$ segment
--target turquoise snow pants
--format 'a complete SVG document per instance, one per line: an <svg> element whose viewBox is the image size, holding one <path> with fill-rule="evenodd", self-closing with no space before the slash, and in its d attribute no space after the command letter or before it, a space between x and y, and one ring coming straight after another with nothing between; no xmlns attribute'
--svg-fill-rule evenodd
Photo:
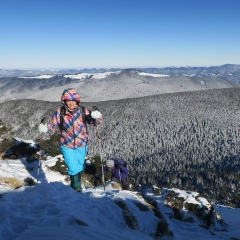
<svg viewBox="0 0 240 240"><path fill-rule="evenodd" d="M88 149L88 146L81 148L72 149L64 146L61 146L61 151L68 168L68 174L70 175L71 183L71 187L77 190L81 188L81 172L82 172L84 168L84 164Z"/></svg>

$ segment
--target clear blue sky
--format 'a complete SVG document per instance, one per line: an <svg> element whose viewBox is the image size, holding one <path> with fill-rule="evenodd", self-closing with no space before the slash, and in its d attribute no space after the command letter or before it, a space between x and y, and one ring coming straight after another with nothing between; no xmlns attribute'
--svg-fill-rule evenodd
<svg viewBox="0 0 240 240"><path fill-rule="evenodd" d="M122 68L129 67L154 67L177 66L215 66L229 63L240 64L240 0L0 0L0 69L11 68L27 69L38 68L48 69L53 68L83 68L118 67Z"/></svg>

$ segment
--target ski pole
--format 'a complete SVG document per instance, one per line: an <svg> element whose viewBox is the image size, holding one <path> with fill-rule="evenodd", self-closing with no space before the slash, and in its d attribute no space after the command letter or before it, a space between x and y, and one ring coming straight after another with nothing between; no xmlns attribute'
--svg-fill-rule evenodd
<svg viewBox="0 0 240 240"><path fill-rule="evenodd" d="M119 178L121 187L123 188L123 186L121 176L120 165L119 168Z"/></svg>
<svg viewBox="0 0 240 240"><path fill-rule="evenodd" d="M104 192L105 190L105 184L104 175L103 162L102 157L101 142L100 135L98 127L99 126L97 122L96 121L96 125L97 135L98 140L100 155L101 166L102 172L102 180L104 188Z"/></svg>
<svg viewBox="0 0 240 240"><path fill-rule="evenodd" d="M121 177L120 166L119 168L119 173L120 185L121 183Z"/></svg>
<svg viewBox="0 0 240 240"><path fill-rule="evenodd" d="M43 138L41 134L40 138L39 143L40 150L39 157L38 161L39 160L38 167L37 180L37 184L38 182L39 176L41 164L41 160L42 146L42 140ZM44 124L46 123L46 118L45 116L42 120L41 118L41 123Z"/></svg>
<svg viewBox="0 0 240 240"><path fill-rule="evenodd" d="M40 147L39 159L37 160L39 161L38 163L38 167L37 180L37 184L38 182L39 176L41 164L41 159L42 145L42 138L40 137L39 145Z"/></svg>

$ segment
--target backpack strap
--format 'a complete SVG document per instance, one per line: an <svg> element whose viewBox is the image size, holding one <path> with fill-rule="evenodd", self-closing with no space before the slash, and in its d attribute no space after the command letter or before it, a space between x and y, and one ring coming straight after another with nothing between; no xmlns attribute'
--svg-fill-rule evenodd
<svg viewBox="0 0 240 240"><path fill-rule="evenodd" d="M115 164L119 164L124 166L127 167L127 162L121 158L114 158L114 160Z"/></svg>
<svg viewBox="0 0 240 240"><path fill-rule="evenodd" d="M65 106L62 106L60 110L60 121L59 128L61 132L63 128L64 117L66 112L66 110Z"/></svg>
<svg viewBox="0 0 240 240"><path fill-rule="evenodd" d="M82 115L83 121L86 127L86 114L85 109L87 109L83 106L81 106L82 111Z"/></svg>

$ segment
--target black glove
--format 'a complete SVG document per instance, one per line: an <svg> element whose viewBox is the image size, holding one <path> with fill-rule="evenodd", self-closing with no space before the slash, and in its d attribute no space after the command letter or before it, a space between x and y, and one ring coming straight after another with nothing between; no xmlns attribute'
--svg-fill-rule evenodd
<svg viewBox="0 0 240 240"><path fill-rule="evenodd" d="M46 124L47 120L47 118L45 117L41 119L41 123L44 124Z"/></svg>
<svg viewBox="0 0 240 240"><path fill-rule="evenodd" d="M99 111L98 107L94 106L92 106L92 111Z"/></svg>

